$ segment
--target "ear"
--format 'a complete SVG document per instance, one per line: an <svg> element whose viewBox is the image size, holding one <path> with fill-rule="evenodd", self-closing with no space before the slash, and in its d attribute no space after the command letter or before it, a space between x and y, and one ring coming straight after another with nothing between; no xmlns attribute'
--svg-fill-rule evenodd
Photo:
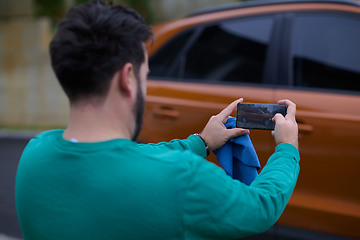
<svg viewBox="0 0 360 240"><path fill-rule="evenodd" d="M131 63L127 63L119 70L118 75L119 73L119 87L121 92L127 95L131 95L133 88L135 78L133 65Z"/></svg>

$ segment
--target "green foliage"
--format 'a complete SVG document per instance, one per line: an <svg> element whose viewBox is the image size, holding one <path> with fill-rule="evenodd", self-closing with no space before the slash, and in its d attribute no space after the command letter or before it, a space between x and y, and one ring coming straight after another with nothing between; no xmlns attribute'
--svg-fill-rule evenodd
<svg viewBox="0 0 360 240"><path fill-rule="evenodd" d="M35 15L43 17L49 17L56 26L65 16L67 10L66 0L33 0L35 8ZM149 24L153 24L153 14L151 10L150 3L148 0L115 0L114 3L117 4L121 3L130 7L134 9L140 13L146 20ZM92 0L72 0L72 5L77 5L87 3Z"/></svg>
<svg viewBox="0 0 360 240"><path fill-rule="evenodd" d="M144 17L148 24L152 24L154 22L153 15L152 11L151 10L150 4L148 0L122 0L119 2L130 7L136 10L137 11Z"/></svg>
<svg viewBox="0 0 360 240"><path fill-rule="evenodd" d="M88 0L75 0L74 3L74 5L77 5L87 3L91 1Z"/></svg>
<svg viewBox="0 0 360 240"><path fill-rule="evenodd" d="M65 1L63 0L33 0L35 8L35 15L38 16L43 16L50 17L53 22L59 22L63 17L66 11Z"/></svg>

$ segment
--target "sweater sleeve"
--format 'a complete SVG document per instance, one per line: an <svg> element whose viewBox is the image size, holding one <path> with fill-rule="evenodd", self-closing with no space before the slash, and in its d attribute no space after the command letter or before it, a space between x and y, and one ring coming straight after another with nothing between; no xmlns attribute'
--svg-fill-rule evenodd
<svg viewBox="0 0 360 240"><path fill-rule="evenodd" d="M275 153L269 159L267 164L262 171L249 187L248 186L226 175L220 168L213 164L203 161L192 161L192 173L188 183L188 190L185 198L184 211L184 221L187 237L191 238L210 238L233 239L260 233L265 231L273 225L278 219L282 213L292 193L296 183L299 172L299 161L300 159L298 151L295 147L289 144L281 144L276 147Z"/></svg>
<svg viewBox="0 0 360 240"><path fill-rule="evenodd" d="M188 150L204 158L208 157L207 156L206 149L204 143L199 136L193 135L191 135L186 139L181 140L177 139L173 140L169 142L163 142L156 144L141 144L140 147L152 148L156 149L160 151L163 149L164 151L173 150L179 150L181 151Z"/></svg>

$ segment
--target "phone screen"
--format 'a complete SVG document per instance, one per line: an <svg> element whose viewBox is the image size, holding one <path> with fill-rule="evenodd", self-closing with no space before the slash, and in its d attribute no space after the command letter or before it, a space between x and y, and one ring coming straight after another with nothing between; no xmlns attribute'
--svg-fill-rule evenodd
<svg viewBox="0 0 360 240"><path fill-rule="evenodd" d="M245 103L239 103L237 107L237 116L236 127L240 128L251 129L274 130L276 124L272 120L276 113L280 113L285 117L287 110L287 105L271 104Z"/></svg>

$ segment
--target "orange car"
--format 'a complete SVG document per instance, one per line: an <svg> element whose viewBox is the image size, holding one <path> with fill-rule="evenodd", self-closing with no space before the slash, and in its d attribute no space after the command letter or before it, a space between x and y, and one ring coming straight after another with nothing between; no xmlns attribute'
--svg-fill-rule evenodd
<svg viewBox="0 0 360 240"><path fill-rule="evenodd" d="M243 96L245 102L260 103L275 103L280 99L288 98L297 104L297 117L300 139L301 169L297 186L292 197L277 226L291 229L290 233L297 235L295 239L306 239L300 233L309 231L322 237L308 239L343 239L347 237L360 238L360 182L358 172L360 168L360 6L357 2L339 0L311 1L276 1L268 0L263 2L252 1L241 4L228 5L197 12L185 18L154 26L155 44L148 44L150 71L145 119L143 130L140 140L144 142L168 141L174 138L185 138L190 134L201 131L211 115L216 114L233 100ZM250 135L263 167L274 150L275 144L270 131L252 130ZM217 162L213 154L207 160ZM280 233L276 230L274 234L278 237Z"/></svg>

